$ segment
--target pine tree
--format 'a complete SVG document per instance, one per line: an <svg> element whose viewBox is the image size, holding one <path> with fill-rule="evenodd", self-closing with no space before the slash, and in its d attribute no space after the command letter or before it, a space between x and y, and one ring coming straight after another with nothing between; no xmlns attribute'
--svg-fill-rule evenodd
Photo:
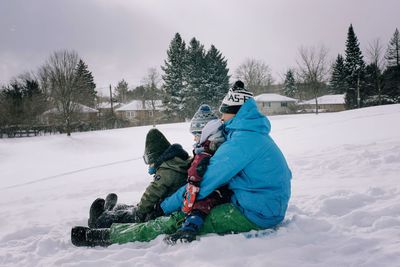
<svg viewBox="0 0 400 267"><path fill-rule="evenodd" d="M362 53L359 47L359 43L356 35L353 29L352 25L349 26L346 44L346 48L345 52L346 56L345 61L347 89L346 92L346 97L345 97L348 108L353 108L360 107L365 97L362 86L365 64L363 58Z"/></svg>
<svg viewBox="0 0 400 267"><path fill-rule="evenodd" d="M345 65L344 58L339 54L333 66L333 70L330 82L330 93L333 94L341 94L345 93L347 87L346 80L346 70Z"/></svg>
<svg viewBox="0 0 400 267"><path fill-rule="evenodd" d="M400 36L397 27L390 42L387 49L385 57L386 58L388 67L392 67L395 66L400 67Z"/></svg>
<svg viewBox="0 0 400 267"><path fill-rule="evenodd" d="M79 97L79 101L80 103L88 106L93 107L95 106L96 97L97 93L95 89L96 87L92 73L88 70L88 67L82 59L80 59L77 66L76 70L77 80L77 85L79 88L79 92L80 96Z"/></svg>
<svg viewBox="0 0 400 267"><path fill-rule="evenodd" d="M294 76L294 74L293 70L289 69L285 75L285 79L283 87L283 94L286 96L290 97L294 97L296 96L298 92Z"/></svg>
<svg viewBox="0 0 400 267"><path fill-rule="evenodd" d="M117 83L119 84L115 87L114 98L120 103L127 103L128 101L128 84L123 78L122 80Z"/></svg>
<svg viewBox="0 0 400 267"><path fill-rule="evenodd" d="M209 105L215 109L218 108L223 98L229 89L229 78L228 74L229 70L227 67L227 61L222 55L220 51L212 44L211 47L207 52L205 57L206 65L206 71L205 73L207 81L205 85L206 89L206 93L202 96L202 102Z"/></svg>
<svg viewBox="0 0 400 267"><path fill-rule="evenodd" d="M165 94L163 101L165 106L165 112L167 119L177 121L184 119L183 112L184 84L184 67L186 52L186 44L182 39L179 33L176 33L174 38L172 40L167 51L167 58L164 62L165 65L161 67L164 72L162 76L164 83L163 87Z"/></svg>
<svg viewBox="0 0 400 267"><path fill-rule="evenodd" d="M185 79L184 100L184 114L186 118L190 118L193 116L200 104L208 102L207 95L207 86L206 69L205 52L204 47L196 38L192 38L190 42L187 50L187 54L185 62L184 81Z"/></svg>

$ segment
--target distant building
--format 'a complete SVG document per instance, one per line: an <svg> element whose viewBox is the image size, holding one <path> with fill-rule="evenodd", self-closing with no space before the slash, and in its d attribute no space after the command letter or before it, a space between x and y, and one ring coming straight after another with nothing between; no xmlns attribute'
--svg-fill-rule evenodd
<svg viewBox="0 0 400 267"><path fill-rule="evenodd" d="M328 95L322 96L317 98L318 106L318 111L321 112L334 112L343 111L346 109L345 102L345 95L343 94L337 94L335 95ZM301 111L306 112L315 112L316 108L316 102L315 99L313 99L299 103L300 109Z"/></svg>
<svg viewBox="0 0 400 267"><path fill-rule="evenodd" d="M257 96L254 97L255 100L259 109L262 113L266 115L285 114L293 113L295 109L295 106L298 100L293 98L288 97L277 94L271 94L267 93L265 94L261 94Z"/></svg>
<svg viewBox="0 0 400 267"><path fill-rule="evenodd" d="M162 100L156 100L153 101L149 100L133 100L127 104L120 107L115 110L116 115L123 119L130 121L131 125L148 125L157 122L161 119L163 107L162 109ZM152 106L154 102L154 107Z"/></svg>
<svg viewBox="0 0 400 267"><path fill-rule="evenodd" d="M104 115L112 113L111 112L111 103L109 102L100 102L96 107L98 110L100 115ZM121 106L121 104L116 102L112 105L113 110L115 110Z"/></svg>
<svg viewBox="0 0 400 267"><path fill-rule="evenodd" d="M93 108L77 103L75 107L75 111L73 115L76 119L80 121L87 122L97 119L99 111ZM51 124L58 123L58 119L61 114L61 113L57 108L53 108L43 113L40 117L41 122L45 124Z"/></svg>

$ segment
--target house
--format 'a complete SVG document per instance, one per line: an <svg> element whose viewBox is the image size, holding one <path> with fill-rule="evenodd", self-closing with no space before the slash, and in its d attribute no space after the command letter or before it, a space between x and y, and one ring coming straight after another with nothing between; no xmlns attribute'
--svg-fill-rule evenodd
<svg viewBox="0 0 400 267"><path fill-rule="evenodd" d="M77 120L85 122L89 122L97 119L99 111L93 108L86 106L82 104L76 103L74 108L75 111L74 111L73 115ZM57 108L53 108L43 113L40 117L41 122L45 124L52 124L57 123L59 117L61 113Z"/></svg>
<svg viewBox="0 0 400 267"><path fill-rule="evenodd" d="M319 112L334 112L343 111L346 109L345 102L345 95L343 94L337 94L333 95L325 95L317 98ZM315 99L311 99L311 100L301 102L299 105L300 106L302 111L307 112L315 112L316 107L316 103Z"/></svg>
<svg viewBox="0 0 400 267"><path fill-rule="evenodd" d="M112 106L110 102L100 102L102 103L98 103L96 107L99 112L100 117L101 116L103 115L110 114L111 112L111 108L114 110L120 107L121 105L120 103L116 102L114 102Z"/></svg>
<svg viewBox="0 0 400 267"><path fill-rule="evenodd" d="M133 100L127 104L120 107L115 110L116 115L123 119L128 120L131 125L148 125L160 120L162 115L162 100ZM154 108L153 106L154 103Z"/></svg>
<svg viewBox="0 0 400 267"><path fill-rule="evenodd" d="M297 99L292 98L284 96L277 94L265 93L254 97L255 100L259 109L262 113L266 115L283 114L293 113L297 102Z"/></svg>

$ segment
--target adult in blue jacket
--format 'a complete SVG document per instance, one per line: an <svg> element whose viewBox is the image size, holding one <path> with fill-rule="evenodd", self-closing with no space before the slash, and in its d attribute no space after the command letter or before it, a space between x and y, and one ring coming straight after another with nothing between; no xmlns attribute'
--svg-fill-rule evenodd
<svg viewBox="0 0 400 267"><path fill-rule="evenodd" d="M226 136L226 142L222 144L211 159L206 172L201 183L198 199L204 198L218 188L226 184L234 192L230 202L249 220L261 228L270 228L280 223L284 218L291 192L291 172L281 151L269 135L271 126L269 120L259 112L251 93L247 91L241 81L237 81L224 99L220 108L224 125L224 132ZM161 208L166 215L181 209L185 187L182 187L174 194L161 203ZM191 226L201 226L202 222L194 218Z"/></svg>

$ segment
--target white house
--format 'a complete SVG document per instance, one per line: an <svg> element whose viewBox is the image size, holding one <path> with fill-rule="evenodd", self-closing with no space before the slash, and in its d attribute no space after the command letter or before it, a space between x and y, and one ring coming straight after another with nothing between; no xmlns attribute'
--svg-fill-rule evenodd
<svg viewBox="0 0 400 267"><path fill-rule="evenodd" d="M144 125L152 123L161 117L161 112L163 108L161 100L153 100L155 101L147 100L133 100L127 104L115 109L115 113L120 117L124 119L129 120L132 124L137 125ZM153 106L154 103L154 108Z"/></svg>
<svg viewBox="0 0 400 267"><path fill-rule="evenodd" d="M317 98L319 112L333 112L342 111L346 109L345 102L345 95L343 94L337 94L333 95L325 95ZM316 108L316 103L315 99L310 99L310 100L299 103L301 110L305 111L314 112Z"/></svg>
<svg viewBox="0 0 400 267"><path fill-rule="evenodd" d="M293 109L295 106L298 100L293 98L288 97L277 94L273 94L268 93L264 94L261 94L257 96L254 97L255 100L259 109L263 114L267 115L280 114L284 114L293 113Z"/></svg>

